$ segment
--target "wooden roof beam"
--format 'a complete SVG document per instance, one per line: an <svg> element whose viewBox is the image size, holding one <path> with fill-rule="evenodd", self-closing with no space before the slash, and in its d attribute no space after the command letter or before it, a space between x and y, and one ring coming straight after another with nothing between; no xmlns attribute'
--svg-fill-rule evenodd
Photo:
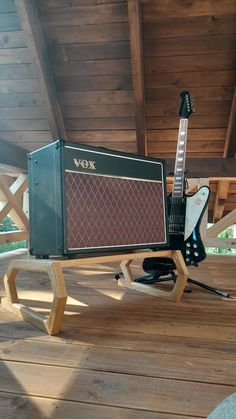
<svg viewBox="0 0 236 419"><path fill-rule="evenodd" d="M220 177L229 178L236 178L236 159L232 158L225 158L188 158L186 164L187 173L187 177L191 178L195 177L200 178L222 178ZM174 171L175 159L167 158L166 161L166 167L167 165L166 171L167 175Z"/></svg>
<svg viewBox="0 0 236 419"><path fill-rule="evenodd" d="M236 84L235 86L231 109L229 121L226 138L224 153L224 157L235 157L236 151Z"/></svg>
<svg viewBox="0 0 236 419"><path fill-rule="evenodd" d="M222 218L224 210L225 202L227 198L229 189L229 182L227 181L219 181L218 184L216 196L214 205L213 216L213 221L214 223L218 221Z"/></svg>
<svg viewBox="0 0 236 419"><path fill-rule="evenodd" d="M147 155L146 125L145 108L144 74L143 63L142 19L141 16L141 4L140 0L128 0L129 31L130 35L131 60L132 68L132 73L134 93L135 105L135 119L136 125L137 147L137 153L141 155Z"/></svg>
<svg viewBox="0 0 236 419"><path fill-rule="evenodd" d="M53 141L54 139L66 139L66 132L63 119L52 72L48 56L47 49L40 23L36 2L35 0L16 0L16 6L22 29L25 35L29 54L36 74L42 99L48 116L49 125Z"/></svg>
<svg viewBox="0 0 236 419"><path fill-rule="evenodd" d="M27 154L29 151L16 145L9 142L5 141L2 139L0 139L0 147L1 151L0 156L0 172L3 173L9 173L13 172L20 173L27 173Z"/></svg>

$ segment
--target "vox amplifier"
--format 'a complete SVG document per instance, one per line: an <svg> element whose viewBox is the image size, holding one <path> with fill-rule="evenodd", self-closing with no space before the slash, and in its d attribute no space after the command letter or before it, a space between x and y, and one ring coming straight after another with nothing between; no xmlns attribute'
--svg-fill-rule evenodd
<svg viewBox="0 0 236 419"><path fill-rule="evenodd" d="M118 152L111 150L58 140L28 155L29 183L30 244L30 253L37 256L66 255L93 252L119 251L143 248L160 248L168 245L167 224L165 162L161 160Z"/></svg>

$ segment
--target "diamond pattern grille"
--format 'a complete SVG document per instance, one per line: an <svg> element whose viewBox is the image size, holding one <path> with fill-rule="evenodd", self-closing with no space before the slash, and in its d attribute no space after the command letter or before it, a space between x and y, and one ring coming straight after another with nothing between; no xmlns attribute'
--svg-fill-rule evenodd
<svg viewBox="0 0 236 419"><path fill-rule="evenodd" d="M150 182L137 180L66 172L65 175L66 191L67 239L67 248L80 248L120 246L125 245L138 245L165 242L165 228L164 217L162 183Z"/></svg>

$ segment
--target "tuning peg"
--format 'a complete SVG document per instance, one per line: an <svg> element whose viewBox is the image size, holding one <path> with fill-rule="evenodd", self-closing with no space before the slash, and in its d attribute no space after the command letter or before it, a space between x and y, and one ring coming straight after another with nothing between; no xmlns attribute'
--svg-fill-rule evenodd
<svg viewBox="0 0 236 419"><path fill-rule="evenodd" d="M191 94L190 98L191 104L192 112L195 112L195 101L193 96Z"/></svg>

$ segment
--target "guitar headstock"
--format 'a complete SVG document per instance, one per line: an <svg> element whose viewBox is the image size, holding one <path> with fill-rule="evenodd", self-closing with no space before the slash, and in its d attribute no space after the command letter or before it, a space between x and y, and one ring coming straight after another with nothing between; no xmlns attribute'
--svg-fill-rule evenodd
<svg viewBox="0 0 236 419"><path fill-rule="evenodd" d="M194 100L193 96L190 95L188 91L184 91L180 93L181 100L181 104L180 107L179 114L181 118L189 118L190 115L195 111L194 106Z"/></svg>

